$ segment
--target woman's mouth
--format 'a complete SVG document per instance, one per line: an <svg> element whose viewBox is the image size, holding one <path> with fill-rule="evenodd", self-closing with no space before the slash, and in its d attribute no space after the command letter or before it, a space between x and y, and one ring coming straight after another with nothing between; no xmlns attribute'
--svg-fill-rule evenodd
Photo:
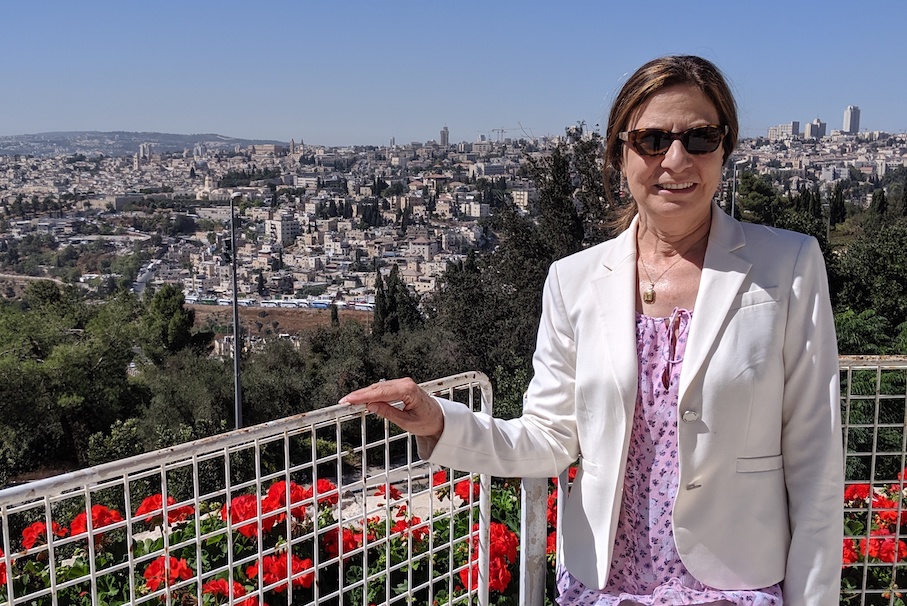
<svg viewBox="0 0 907 606"><path fill-rule="evenodd" d="M687 182L683 183L674 183L656 184L656 187L661 190L678 191L687 189L692 188L695 184L691 182Z"/></svg>

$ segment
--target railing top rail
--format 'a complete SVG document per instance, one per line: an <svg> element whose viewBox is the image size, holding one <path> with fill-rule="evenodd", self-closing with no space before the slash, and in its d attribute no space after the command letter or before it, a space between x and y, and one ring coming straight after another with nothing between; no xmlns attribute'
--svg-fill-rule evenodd
<svg viewBox="0 0 907 606"><path fill-rule="evenodd" d="M870 367L893 368L907 368L907 356L872 356L866 355L852 356L848 355L846 356L839 356L839 365L841 368L850 367L870 368Z"/></svg>

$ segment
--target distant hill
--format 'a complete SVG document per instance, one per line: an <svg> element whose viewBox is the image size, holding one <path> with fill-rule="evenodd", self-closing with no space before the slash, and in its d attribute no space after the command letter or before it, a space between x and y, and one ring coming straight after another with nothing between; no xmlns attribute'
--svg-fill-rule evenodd
<svg viewBox="0 0 907 606"><path fill-rule="evenodd" d="M268 140L253 140L233 138L217 134L172 134L168 133L116 131L110 132L86 131L73 131L69 132L51 132L0 137L0 155L21 155L44 156L75 154L117 156L132 155L138 152L140 145L147 143L152 145L152 153L177 152L187 149L191 151L196 144L206 145L209 150L232 150L237 146L245 147L255 144L267 144L288 145L287 142Z"/></svg>

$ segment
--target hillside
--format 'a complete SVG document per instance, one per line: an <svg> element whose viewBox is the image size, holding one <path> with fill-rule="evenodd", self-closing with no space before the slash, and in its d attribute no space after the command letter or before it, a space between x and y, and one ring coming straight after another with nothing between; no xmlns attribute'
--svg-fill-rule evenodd
<svg viewBox="0 0 907 606"><path fill-rule="evenodd" d="M331 315L329 309L304 309L239 307L240 323L247 333L254 336L265 336L269 334L298 334L322 326L329 326ZM186 307L195 311L195 325L196 329L211 328L220 334L232 330L232 308L223 306L197 305L187 305ZM371 323L372 312L351 310L339 310L340 322L355 321L365 324Z"/></svg>

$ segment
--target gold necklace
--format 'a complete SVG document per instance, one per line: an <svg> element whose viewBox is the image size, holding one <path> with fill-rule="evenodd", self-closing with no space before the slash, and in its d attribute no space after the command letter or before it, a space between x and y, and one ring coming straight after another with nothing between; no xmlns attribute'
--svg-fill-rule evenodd
<svg viewBox="0 0 907 606"><path fill-rule="evenodd" d="M644 303L651 304L655 302L656 295L655 286L658 281L683 258L680 254L677 259L656 278L656 280L652 280L645 262L640 255L639 261L642 265L649 282L649 287L643 292L642 297Z"/></svg>

